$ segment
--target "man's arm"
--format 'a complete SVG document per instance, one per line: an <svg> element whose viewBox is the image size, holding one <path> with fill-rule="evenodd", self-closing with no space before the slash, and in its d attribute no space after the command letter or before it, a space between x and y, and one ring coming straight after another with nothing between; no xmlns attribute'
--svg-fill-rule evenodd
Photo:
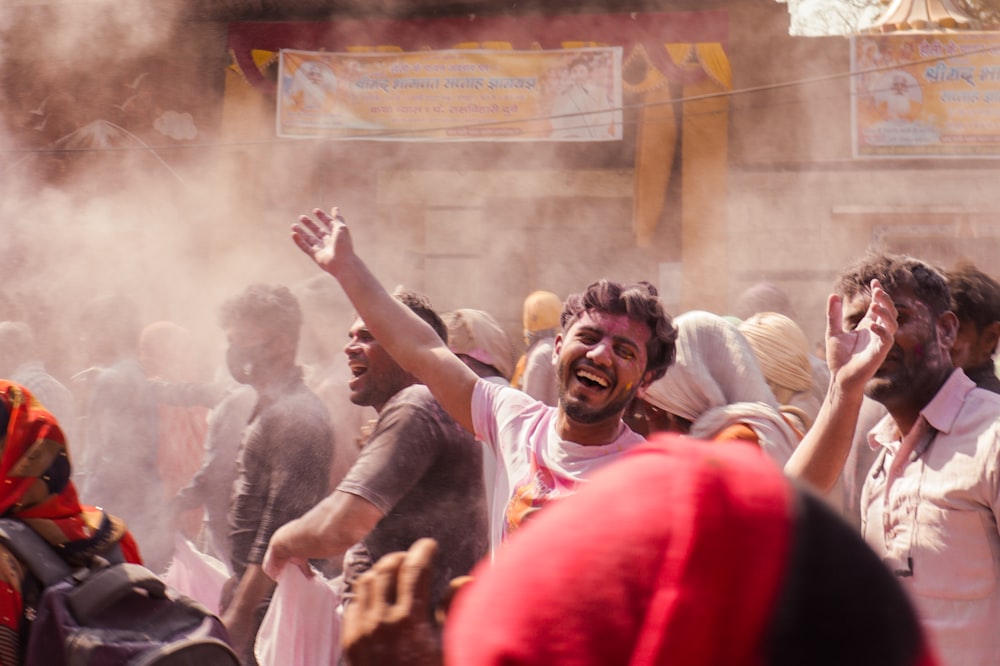
<svg viewBox="0 0 1000 666"><path fill-rule="evenodd" d="M263 562L263 569L270 578L276 579L287 562L291 562L306 570L308 558L327 559L340 556L349 548L369 534L383 517L382 511L366 500L353 494L336 490L299 518L285 524L275 532L270 541Z"/></svg>
<svg viewBox="0 0 1000 666"><path fill-rule="evenodd" d="M273 591L276 583L264 574L260 565L250 564L240 579L232 600L223 613L221 618L229 634L232 645L237 654L244 654L255 636L255 612L257 607L264 598Z"/></svg>
<svg viewBox="0 0 1000 666"><path fill-rule="evenodd" d="M315 261L318 266L336 278L373 337L385 348L398 364L427 386L438 401L460 425L473 432L471 409L472 392L478 377L464 363L453 354L429 325L385 290L354 250L347 226L335 208L333 217L317 208L314 213L315 219L303 214L292 227L292 237L297 246Z"/></svg>
<svg viewBox="0 0 1000 666"><path fill-rule="evenodd" d="M806 434L784 468L787 475L806 481L821 492L828 492L836 482L843 468L850 450L864 394L865 385L881 365L894 343L894 336L897 329L897 313L891 299L877 280L872 280L872 300L864 317L853 331L844 331L842 318L843 304L839 296L831 295L828 302L826 346L828 362L831 372L830 386L813 426Z"/></svg>

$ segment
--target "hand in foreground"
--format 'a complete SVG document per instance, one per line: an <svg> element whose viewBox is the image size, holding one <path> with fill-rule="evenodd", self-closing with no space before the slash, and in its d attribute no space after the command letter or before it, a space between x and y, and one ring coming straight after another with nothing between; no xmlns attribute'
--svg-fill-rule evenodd
<svg viewBox="0 0 1000 666"><path fill-rule="evenodd" d="M336 269L343 259L354 252L348 229L344 220L339 213L339 209L334 207L331 215L320 209L315 209L313 213L314 219L308 215L301 215L291 227L293 241L302 251L313 259L321 269L336 276Z"/></svg>
<svg viewBox="0 0 1000 666"><path fill-rule="evenodd" d="M434 559L438 545L433 539L423 538L415 542L408 551L391 553L383 557L367 572L358 578L354 587L355 598L346 606L342 622L342 646L352 666L400 665L439 666L442 662L439 629L432 621L429 604Z"/></svg>
<svg viewBox="0 0 1000 666"><path fill-rule="evenodd" d="M897 311L892 301L877 279L871 281L871 300L863 317L853 330L843 330L843 299L838 295L831 295L828 304L828 313L826 347L827 361L832 374L841 384L864 384L873 376L885 359L894 343L894 337L898 328Z"/></svg>

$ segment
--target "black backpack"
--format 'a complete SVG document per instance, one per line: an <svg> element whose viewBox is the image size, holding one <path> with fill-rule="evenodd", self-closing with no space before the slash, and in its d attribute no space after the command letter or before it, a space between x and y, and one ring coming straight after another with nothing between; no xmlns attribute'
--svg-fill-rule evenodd
<svg viewBox="0 0 1000 666"><path fill-rule="evenodd" d="M124 562L118 547L91 562L91 566L74 570L58 554L54 548L24 523L12 518L0 518L0 544L8 548L28 569L41 591L35 609L26 608L26 617L34 617L27 632L27 640L23 663L28 666L239 666L239 660L228 643L228 635L219 618L197 602L171 589L155 574L142 566ZM26 605L31 601L26 593Z"/></svg>

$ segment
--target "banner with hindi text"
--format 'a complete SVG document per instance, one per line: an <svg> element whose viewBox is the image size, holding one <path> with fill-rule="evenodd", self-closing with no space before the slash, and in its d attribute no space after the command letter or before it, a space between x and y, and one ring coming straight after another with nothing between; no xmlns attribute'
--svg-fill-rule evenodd
<svg viewBox="0 0 1000 666"><path fill-rule="evenodd" d="M851 40L854 156L859 157L994 157L1000 155L1000 33L938 33L854 36Z"/></svg>
<svg viewBox="0 0 1000 666"><path fill-rule="evenodd" d="M420 141L609 141L622 139L622 115L621 46L541 51L457 50L380 53L335 53L282 50L280 55L277 106L277 132L280 137Z"/></svg>

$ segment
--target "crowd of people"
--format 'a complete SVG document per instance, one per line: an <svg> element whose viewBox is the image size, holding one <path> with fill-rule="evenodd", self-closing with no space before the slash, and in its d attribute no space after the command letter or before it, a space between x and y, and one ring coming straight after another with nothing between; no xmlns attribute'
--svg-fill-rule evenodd
<svg viewBox="0 0 1000 666"><path fill-rule="evenodd" d="M322 316L323 302L280 285L253 284L220 305L217 319L227 342L224 373L207 376L191 367L187 332L172 322L143 323L133 302L104 296L87 306L80 328L89 363L67 387L46 371L31 328L23 321L0 321L0 424L7 435L0 474L16 482L0 494L8 515L62 527L42 535L83 542L88 521L104 521L103 539L128 545L129 558L162 573L180 534L233 571L219 601L220 615L244 664L256 664L254 644L283 570L290 565L333 581L342 611L343 662L354 664L1000 664L1000 543L1000 383L993 357L1000 337L1000 284L972 264L940 269L917 258L874 249L842 272L828 301L823 359L814 354L785 296L771 284L748 290L733 313L666 312L653 285L599 279L566 299L538 290L523 301L524 355L482 303L439 314L426 297L403 288L387 292L356 251L346 222L336 209L303 215L292 224L293 243L345 294L354 318ZM16 664L23 608L13 606L0 624L0 664ZM18 592L25 567L0 551L0 586ZM312 331L319 357L304 368L301 345L314 321L344 330ZM35 448L46 450L45 465L24 459ZM325 341L346 336L341 356ZM80 451L71 472L66 441Z"/></svg>

